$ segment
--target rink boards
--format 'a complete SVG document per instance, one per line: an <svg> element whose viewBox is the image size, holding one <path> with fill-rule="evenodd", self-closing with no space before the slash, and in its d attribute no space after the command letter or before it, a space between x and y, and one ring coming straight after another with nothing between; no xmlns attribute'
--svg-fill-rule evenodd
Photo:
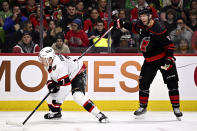
<svg viewBox="0 0 197 131"><path fill-rule="evenodd" d="M138 94L139 86L138 79L144 58L135 54L125 54L107 55L103 54L95 55L90 54L81 58L88 67L88 77L86 95L96 103L101 110L112 111L124 111L135 110L138 106ZM7 55L4 54L0 56L0 111L19 111L32 110L43 98L47 92L45 84L47 78L47 74L37 61L37 55L13 55L15 54ZM180 81L179 82L181 105L182 110L187 111L197 111L197 56L191 55L186 56L176 56L177 69L178 71ZM169 101L167 86L163 84L161 73L158 71L157 75L152 84L150 89L149 110L156 111L164 111L171 110L171 105ZM72 95L70 94L66 99L62 107L65 110L84 110L73 101L72 100ZM38 110L47 110L47 104L45 102ZM77 58L79 54L75 54L72 58Z"/></svg>

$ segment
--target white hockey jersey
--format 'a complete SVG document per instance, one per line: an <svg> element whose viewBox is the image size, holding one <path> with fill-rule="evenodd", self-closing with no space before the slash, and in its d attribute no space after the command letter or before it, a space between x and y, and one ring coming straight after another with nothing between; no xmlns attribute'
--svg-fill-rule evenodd
<svg viewBox="0 0 197 131"><path fill-rule="evenodd" d="M53 60L52 66L49 67L48 72L49 75L47 76L49 77L48 80L53 80L59 83L62 83L59 85L63 86L70 85L72 80L74 79L77 74L79 74L84 71L86 67L85 66L82 61L75 61L75 62L68 57L66 57L62 55L55 55L55 56Z"/></svg>

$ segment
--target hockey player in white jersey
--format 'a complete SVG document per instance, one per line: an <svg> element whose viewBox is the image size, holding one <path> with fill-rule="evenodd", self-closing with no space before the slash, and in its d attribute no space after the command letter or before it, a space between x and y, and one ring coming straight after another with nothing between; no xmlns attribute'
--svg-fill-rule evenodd
<svg viewBox="0 0 197 131"><path fill-rule="evenodd" d="M74 61L69 58L62 55L55 55L54 50L50 47L45 47L40 51L39 56L39 60L40 62L45 68L48 72L48 77L47 86L49 90L51 93L47 99L48 106L51 112L44 115L45 120L46 119L54 119L60 118L62 117L61 113L61 109L60 107L67 95L71 92L73 97L74 101L85 108L85 109L96 117L97 117L100 123L105 123L109 122L108 118L100 111L92 101L85 96L86 80L86 67L83 63L82 61Z"/></svg>

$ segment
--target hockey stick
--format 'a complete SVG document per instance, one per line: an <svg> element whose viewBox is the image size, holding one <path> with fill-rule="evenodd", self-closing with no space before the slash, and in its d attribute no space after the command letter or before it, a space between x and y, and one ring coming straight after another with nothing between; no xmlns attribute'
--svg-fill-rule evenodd
<svg viewBox="0 0 197 131"><path fill-rule="evenodd" d="M196 65L197 63L191 63L189 64L177 67L178 68L182 68L192 65Z"/></svg>
<svg viewBox="0 0 197 131"><path fill-rule="evenodd" d="M47 94L43 99L38 105L30 114L22 123L18 123L9 121L6 121L6 124L9 125L14 125L21 126L25 125L25 124L34 113L46 99L51 93L50 91L48 94L47 92Z"/></svg>
<svg viewBox="0 0 197 131"><path fill-rule="evenodd" d="M113 29L113 26L109 28L98 40L89 47L88 48L85 52L83 52L81 56L80 56L76 59L74 60L77 61L83 57L86 53L90 51L91 48L95 45L104 37Z"/></svg>

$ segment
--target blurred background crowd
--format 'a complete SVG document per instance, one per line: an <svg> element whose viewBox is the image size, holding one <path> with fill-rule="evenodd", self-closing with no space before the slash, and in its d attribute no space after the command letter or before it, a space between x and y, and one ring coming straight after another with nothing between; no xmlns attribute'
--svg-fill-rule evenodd
<svg viewBox="0 0 197 131"><path fill-rule="evenodd" d="M135 23L138 19L138 15L137 13L139 8L150 6L152 10L152 14L154 19L162 23L167 29L172 40L176 47L175 52L183 54L192 53L197 53L197 0L43 0L42 2L39 0L0 0L0 53L33 53L38 52L42 47L50 46L54 49L56 53L80 53L84 51L93 44L113 25L116 19L121 19L124 24L124 28L119 29L115 28L107 35L103 38L91 49L90 53L135 53L139 52L138 35L133 34L131 30L131 23Z"/></svg>

